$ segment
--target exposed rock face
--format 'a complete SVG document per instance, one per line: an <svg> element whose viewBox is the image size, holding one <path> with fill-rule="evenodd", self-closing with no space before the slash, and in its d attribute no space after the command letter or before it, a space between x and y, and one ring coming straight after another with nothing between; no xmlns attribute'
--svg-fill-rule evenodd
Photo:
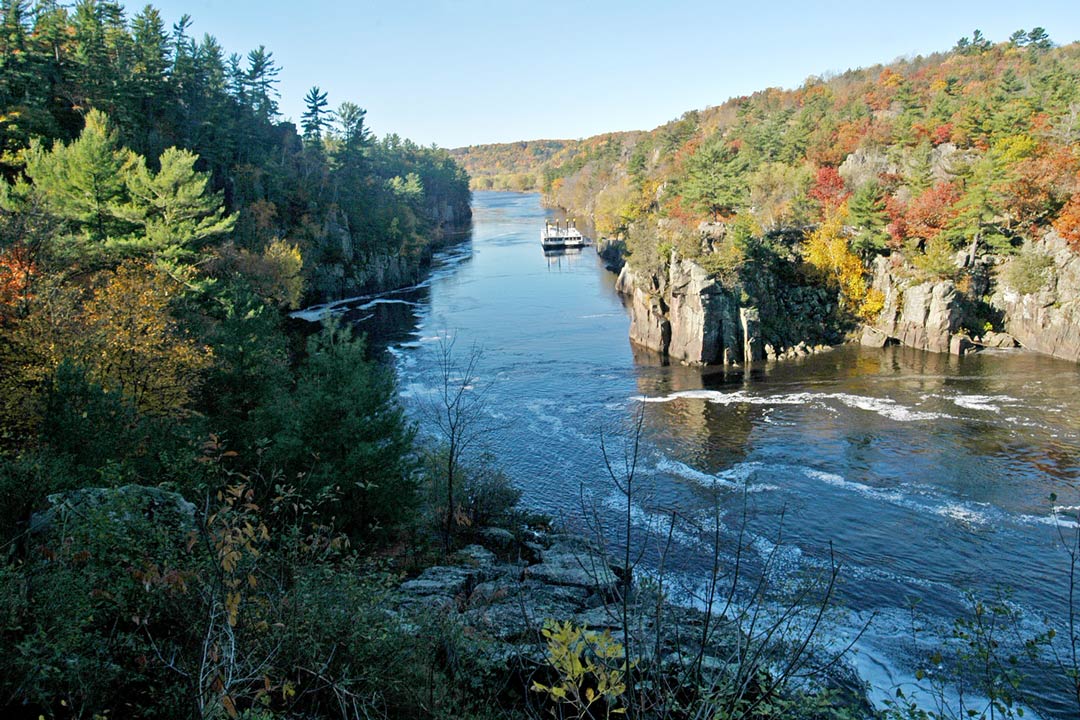
<svg viewBox="0 0 1080 720"><path fill-rule="evenodd" d="M1035 251L1045 254L1053 260L1045 286L1036 293L1022 294L1001 281L991 303L1004 311L1005 329L1022 346L1033 351L1080 363L1080 255L1072 251L1056 233L1050 233L1034 245Z"/></svg>
<svg viewBox="0 0 1080 720"><path fill-rule="evenodd" d="M744 357L743 351L747 344L742 336L738 299L709 276L703 268L688 260L673 258L669 271L671 337L667 352L673 358L695 364L734 364L761 358Z"/></svg>
<svg viewBox="0 0 1080 720"><path fill-rule="evenodd" d="M899 168L883 151L871 149L860 148L849 154L838 168L839 174L854 188L858 188L871 181L876 181L885 173L897 173Z"/></svg>
<svg viewBox="0 0 1080 720"><path fill-rule="evenodd" d="M1052 264L1045 274L1045 284L1035 293L1022 293L1008 285L1008 273L995 273L992 268L1002 260L989 256L979 259L972 270L969 297L959 292L954 283L947 280L917 283L910 278L910 273L894 266L890 258L881 257L875 260L873 286L884 294L886 304L876 321L863 329L861 341L864 345L880 347L890 341L933 352L964 354L976 347L1011 348L1019 345L1029 350L1080 363L1080 257L1051 231L1029 249L1052 259ZM962 328L966 324L980 332L986 315L966 319L969 309L987 296L990 302L983 304L983 313L990 312L1004 325L1005 332L986 331L981 337L969 338Z"/></svg>
<svg viewBox="0 0 1080 720"><path fill-rule="evenodd" d="M631 315L630 339L635 344L687 364L741 365L764 360L807 355L826 347L834 308L826 291L812 287L778 287L775 277L758 277L752 292L745 287L725 285L696 263L673 253L665 272L658 275L642 274L629 263L623 267L615 288L629 300Z"/></svg>
<svg viewBox="0 0 1080 720"><path fill-rule="evenodd" d="M757 331L757 323L743 324L737 296L711 278L704 269L692 262L673 256L666 278L648 277L645 283L629 265L624 266L617 285L620 292L631 297L631 322L630 339L637 344L677 360L693 364L735 364L763 358L761 338L744 338L743 333L747 327ZM757 357L744 354L748 347L759 353Z"/></svg>
<svg viewBox="0 0 1080 720"><path fill-rule="evenodd" d="M714 621L708 634L701 611L669 604L644 588L635 588L627 571L612 566L601 550L579 537L547 535L537 538L540 549L538 561L531 564L501 561L490 551L473 545L458 553L459 564L429 568L417 578L403 583L392 609L409 627L435 614L449 618L476 642L478 655L470 657L472 671L506 689L511 702L518 703L536 681L551 682L542 629L547 621L570 621L574 626L597 632L611 631L621 644L629 637L638 673L677 685L691 662L703 673L702 683L719 682L738 670L733 660L746 645L741 628L724 620ZM814 682L843 692L843 703L867 718L872 714L863 683L843 662ZM625 591L628 617L624 635L622 597ZM521 551L500 552L498 558L521 556Z"/></svg>
<svg viewBox="0 0 1080 720"><path fill-rule="evenodd" d="M630 339L641 346L659 353L666 353L671 337L671 326L667 316L667 305L663 300L661 288L655 277L640 278L630 265L626 264L622 269L616 284L617 291L622 295L629 298L631 306L631 316Z"/></svg>
<svg viewBox="0 0 1080 720"><path fill-rule="evenodd" d="M874 324L864 329L861 341L864 345L881 347L889 341L895 341L903 345L932 352L962 354L971 347L970 340L960 341L964 313L961 298L954 283L950 280L915 282L899 273L895 272L890 258L880 257L875 260L873 287L884 294L884 307Z"/></svg>
<svg viewBox="0 0 1080 720"><path fill-rule="evenodd" d="M329 213L323 223L320 243L324 258L312 271L308 279L308 299L327 301L370 292L379 292L408 286L421 282L435 250L457 234L468 228L472 213L467 203L456 204L438 198L426 210L433 227L429 242L420 250L406 254L381 251L364 253L356 248L347 217L341 212Z"/></svg>
<svg viewBox="0 0 1080 720"><path fill-rule="evenodd" d="M597 253L604 262L606 268L610 271L616 273L620 272L625 264L626 246L624 241L620 239L606 238L602 238L597 241L596 248Z"/></svg>
<svg viewBox="0 0 1080 720"><path fill-rule="evenodd" d="M611 567L603 557L595 551L565 543L557 543L542 552L540 563L528 566L525 571L525 577L552 585L586 588L593 588L606 596L613 592L618 580Z"/></svg>

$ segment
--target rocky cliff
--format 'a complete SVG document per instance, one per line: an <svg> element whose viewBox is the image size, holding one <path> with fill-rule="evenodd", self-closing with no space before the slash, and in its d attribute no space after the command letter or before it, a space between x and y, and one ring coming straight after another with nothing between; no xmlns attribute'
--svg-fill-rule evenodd
<svg viewBox="0 0 1080 720"><path fill-rule="evenodd" d="M628 301L631 316L630 339L636 344L676 361L693 364L741 365L763 360L804 355L820 350L839 339L835 319L835 307L826 291L816 287L793 285L781 287L776 277L766 273L747 283L725 284L692 260L679 257L674 250L665 269L651 273L640 272L629 262L622 267L616 288Z"/></svg>
<svg viewBox="0 0 1080 720"><path fill-rule="evenodd" d="M432 228L421 245L405 249L370 249L363 251L357 249L347 218L340 210L327 215L321 229L320 247L324 259L315 265L307 280L309 302L323 302L373 292L379 292L414 285L422 280L435 250L467 230L471 221L471 210L467 201L455 203L440 199L425 210Z"/></svg>
<svg viewBox="0 0 1080 720"><path fill-rule="evenodd" d="M1004 313L1004 329L1026 349L1080 363L1080 255L1070 249L1064 241L1054 233L1049 233L1031 248L1035 254L1049 259L1051 263L1042 274L1042 286L1032 292L1022 292L1007 280L998 283L990 303Z"/></svg>
<svg viewBox="0 0 1080 720"><path fill-rule="evenodd" d="M903 272L904 268L885 256L875 260L873 287L884 295L884 307L875 322L864 327L861 341L865 345L880 347L892 341L906 346L933 352L946 353L953 349L958 355L964 345L961 329L964 315L955 283L950 280L917 282Z"/></svg>
<svg viewBox="0 0 1080 720"><path fill-rule="evenodd" d="M1052 231L1014 256L983 256L967 269L963 292L952 280L920 280L915 272L894 258L879 257L874 263L873 286L885 296L885 306L876 320L863 329L861 343L879 347L891 342L924 350L961 355L976 347L1022 347L1029 350L1080 363L1080 257Z"/></svg>

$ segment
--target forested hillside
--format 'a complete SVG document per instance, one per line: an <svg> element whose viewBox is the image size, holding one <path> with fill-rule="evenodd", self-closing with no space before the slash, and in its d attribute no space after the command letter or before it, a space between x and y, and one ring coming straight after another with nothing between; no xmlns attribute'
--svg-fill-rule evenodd
<svg viewBox="0 0 1080 720"><path fill-rule="evenodd" d="M638 133L611 133L582 140L540 140L470 146L451 150L450 155L463 166L470 176L472 190L491 190L535 191L549 188L553 178L578 170L586 160L597 152L598 147L607 145L610 141L621 138L633 138Z"/></svg>
<svg viewBox="0 0 1080 720"><path fill-rule="evenodd" d="M605 233L619 233L645 214L659 215L692 229L701 221L744 219L763 231L804 227L842 209L849 225L858 228L855 249L866 254L904 247L915 258L950 244L958 248L975 239L998 248L1012 247L1053 223L1066 237L1079 242L1076 143L1080 138L1080 45L1054 48L1039 29L995 45L979 36L964 40L952 51L814 80L793 91L770 89L687 115L650 133L616 139L606 158L584 159L581 170L551 184L549 197L563 206L593 209Z"/></svg>
<svg viewBox="0 0 1080 720"><path fill-rule="evenodd" d="M211 37L191 38L187 16L171 27L152 6L129 17L118 3L5 0L0 7L0 574L0 715L7 718L134 718L315 717L344 712L333 698L348 699L352 717L374 707L409 718L418 715L415 678L428 656L377 610L385 580L371 554L405 538L421 553L441 526L422 498L431 480L397 398L392 371L373 360L349 327L289 324L286 313L305 300L367 289L381 290L418 277L435 243L469 219L467 175L444 151L369 133L363 108L346 101L331 112L327 95L312 87L299 131L278 115L275 59L266 48L231 56Z"/></svg>
<svg viewBox="0 0 1080 720"><path fill-rule="evenodd" d="M72 160L89 173L114 163L113 174L127 159L108 160L100 153L132 153L143 158L149 172L159 171L164 151L174 146L194 155L191 171L208 173L210 191L220 193L224 213L231 217L228 246L258 255L276 240L289 241L303 256L308 295L326 297L376 284L378 279L365 265L379 256L422 256L433 235L468 220L467 176L444 151L421 147L392 135L378 140L369 132L364 111L353 102L342 102L332 111L327 95L316 86L308 93L301 128L280 119L276 86L279 70L272 52L261 46L243 55L229 53L211 36L191 37L188 16L169 27L158 11L149 6L129 18L120 4L92 0L67 8L57 2L4 2L0 64L0 171L9 183L25 178L37 187L27 163L79 138L90 109L105 114L109 128L107 147L75 152ZM129 182L98 189L100 213L123 223L121 207L134 201ZM51 203L73 234L84 233L82 209ZM94 229L99 235L124 231L104 224ZM38 189L39 194L63 193L65 188Z"/></svg>
<svg viewBox="0 0 1080 720"><path fill-rule="evenodd" d="M600 234L626 239L632 263L642 269L664 264L671 248L722 277L756 276L763 253L790 257L803 264L806 278L837 288L849 317L873 321L886 299L871 284L875 257L885 257L904 282L950 280L975 304L989 299L985 268L1023 294L1037 293L1054 278L1053 249L1034 245L1051 230L1078 252L1080 243L1080 43L1056 47L1041 27L993 44L978 32L949 51L810 80L796 90L769 89L694 112L648 133L597 138L560 167L548 167L544 189L548 201L578 214L592 214ZM985 307L974 333L1001 320Z"/></svg>

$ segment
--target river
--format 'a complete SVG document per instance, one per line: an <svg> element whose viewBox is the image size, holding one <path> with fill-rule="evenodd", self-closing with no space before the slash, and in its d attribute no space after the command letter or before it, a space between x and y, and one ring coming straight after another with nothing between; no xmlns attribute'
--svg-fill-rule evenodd
<svg viewBox="0 0 1080 720"><path fill-rule="evenodd" d="M990 351L961 359L900 348L880 350L848 346L799 360L756 366L747 373L666 365L634 351L627 340L628 314L594 251L548 258L537 239L547 211L534 194L476 192L472 236L439 253L429 281L406 291L358 300L338 306L393 355L406 404L433 391L440 336L453 338L458 355L480 346L477 388L484 391L491 430L482 444L523 492L523 503L579 528L586 518L617 514L625 502L606 472L600 437L620 462L636 417L643 416L632 516L636 535L645 538L679 512L666 570L690 589L700 586L711 557L707 518L719 509L722 559L731 564L741 531L744 563L771 575L769 601L781 606L783 590L829 567L831 551L842 566L836 600L844 612L831 615L828 631L839 644L870 622L850 659L881 700L914 682L914 673L968 605L968 592L991 601L1001 592L1022 637L1042 631L1045 616L1064 638L1069 564L1060 539L1072 537L1080 490L1080 366L1014 351ZM1074 717L1061 676L1041 663L1029 669L1027 705L1046 717ZM645 571L659 562L655 551L642 559Z"/></svg>

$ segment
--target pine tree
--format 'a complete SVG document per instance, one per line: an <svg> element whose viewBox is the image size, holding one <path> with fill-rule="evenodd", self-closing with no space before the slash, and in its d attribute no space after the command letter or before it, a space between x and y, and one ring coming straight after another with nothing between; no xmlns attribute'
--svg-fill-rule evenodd
<svg viewBox="0 0 1080 720"><path fill-rule="evenodd" d="M267 51L261 44L257 49L250 51L247 56L248 66L244 80L245 85L249 92L250 106L258 118L266 122L272 121L278 114L277 98L280 96L276 89L277 79L281 69L275 64L271 52Z"/></svg>
<svg viewBox="0 0 1080 720"><path fill-rule="evenodd" d="M1030 47L1039 50L1048 50L1052 48L1053 44L1044 28L1040 27L1034 27L1027 35L1027 42Z"/></svg>
<svg viewBox="0 0 1080 720"><path fill-rule="evenodd" d="M148 5L142 12L135 16L132 22L132 41L133 63L131 69L131 87L133 110L143 121L138 124L142 132L134 136L133 147L140 153L156 155L162 151L161 120L165 115L165 109L171 105L166 75L171 62L169 42L160 13Z"/></svg>
<svg viewBox="0 0 1080 720"><path fill-rule="evenodd" d="M140 227L140 232L127 237L113 239L108 243L109 247L125 255L147 256L166 262L190 260L200 244L210 241L231 231L235 223L235 216L226 216L220 194L206 193L210 175L195 171L194 166L199 157L188 151L169 148L159 158L160 169L156 174L150 171L141 156L129 165L125 177L127 191L130 201L119 211L126 219Z"/></svg>
<svg viewBox="0 0 1080 720"><path fill-rule="evenodd" d="M886 210L885 194L877 182L868 182L859 187L849 201L848 210L848 221L856 229L851 245L854 250L864 257L885 251L888 235L885 230L889 220Z"/></svg>
<svg viewBox="0 0 1080 720"><path fill-rule="evenodd" d="M687 162L687 173L681 188L684 198L697 210L708 213L714 221L723 216L732 214L745 203L748 192L747 180L748 162L738 151L730 147L720 138L715 138L697 151Z"/></svg>
<svg viewBox="0 0 1080 720"><path fill-rule="evenodd" d="M308 92L304 99L306 109L302 116L302 125L305 141L317 147L321 142L323 129L328 125L327 96L326 92L321 92L319 86L313 86Z"/></svg>
<svg viewBox="0 0 1080 720"><path fill-rule="evenodd" d="M1009 38L1009 44L1013 47L1024 47L1029 43L1027 30L1019 29L1011 34Z"/></svg>
<svg viewBox="0 0 1080 720"><path fill-rule="evenodd" d="M109 238L124 235L133 229L132 224L118 216L118 209L128 199L124 178L133 159L132 153L120 147L117 138L104 113L94 110L87 114L85 127L78 139L69 144L58 143L48 152L36 141L30 148L26 171L33 182L33 191L41 197L46 208L66 226L76 255L92 252Z"/></svg>
<svg viewBox="0 0 1080 720"><path fill-rule="evenodd" d="M341 135L343 160L350 162L356 162L362 159L371 143L371 132L365 125L366 111L354 103L346 101L341 104L335 113L339 126Z"/></svg>
<svg viewBox="0 0 1080 720"><path fill-rule="evenodd" d="M2 0L0 24L0 109L24 101L27 86L32 78L32 69L29 65L26 7L26 0Z"/></svg>

